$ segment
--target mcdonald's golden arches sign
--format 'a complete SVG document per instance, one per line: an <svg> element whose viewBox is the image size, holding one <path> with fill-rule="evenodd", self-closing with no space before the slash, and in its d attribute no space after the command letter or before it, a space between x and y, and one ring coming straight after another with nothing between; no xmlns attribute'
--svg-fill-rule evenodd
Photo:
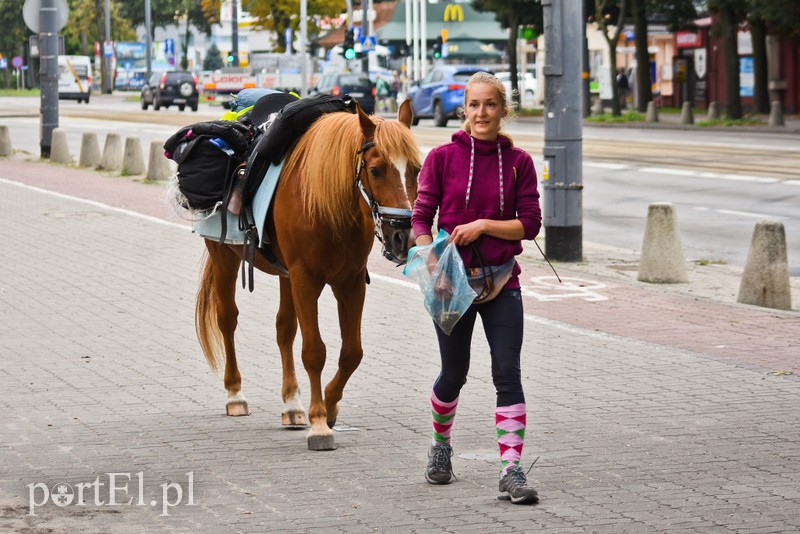
<svg viewBox="0 0 800 534"><path fill-rule="evenodd" d="M462 22L464 18L464 14L463 9L460 4L448 4L445 8L443 20L446 22L452 21L455 22L455 21Z"/></svg>

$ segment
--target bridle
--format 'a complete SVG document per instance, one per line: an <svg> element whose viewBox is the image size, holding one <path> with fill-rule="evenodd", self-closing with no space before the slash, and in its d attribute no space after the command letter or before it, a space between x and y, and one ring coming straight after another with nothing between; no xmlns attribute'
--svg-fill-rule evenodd
<svg viewBox="0 0 800 534"><path fill-rule="evenodd" d="M383 246L383 256L399 265L405 262L395 257L383 241L381 226L385 224L394 228L405 229L411 228L411 217L412 213L411 209L381 206L375 199L369 181L369 174L366 170L366 161L364 157L366 151L377 146L374 141L365 141L360 150L356 152L356 159L354 175L354 185L361 194L370 209L375 226L374 231L376 237ZM362 180L362 172L366 178Z"/></svg>

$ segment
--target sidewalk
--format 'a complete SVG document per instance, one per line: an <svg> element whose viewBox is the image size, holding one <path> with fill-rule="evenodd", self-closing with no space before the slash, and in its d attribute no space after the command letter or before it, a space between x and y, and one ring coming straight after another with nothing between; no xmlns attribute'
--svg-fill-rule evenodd
<svg viewBox="0 0 800 534"><path fill-rule="evenodd" d="M472 368L454 429L456 484L430 487L422 477L429 431L427 398L437 371L434 335L418 294L375 247L364 315L364 361L345 391L335 452L317 454L306 450L304 434L280 430L280 367L273 333L277 280L257 276L255 294L240 293L239 359L252 417L225 418L222 379L208 371L194 335L193 308L201 243L161 200L161 186L47 163L4 159L0 176L0 204L7 224L0 266L0 385L4 390L0 420L0 531L100 532L236 532L794 532L800 530L800 457L800 416L797 411L800 314L735 304L739 272L728 266L689 266L690 284L652 286L635 282L635 254L585 243L585 263L554 265L570 289L554 285L552 273L531 244L524 255L526 328L523 373L529 408L525 463L540 457L530 474L543 499L536 507L519 507L496 500L497 456L493 433L493 391L484 341L476 335ZM41 505L30 515L29 486L105 482L113 472L131 475L118 480L117 502L133 498L130 505ZM329 355L328 378L339 346L333 301L326 295L319 308ZM180 485L183 498L163 516L162 484ZM308 392L306 374L299 372L302 390ZM793 279L796 311L800 289Z"/></svg>

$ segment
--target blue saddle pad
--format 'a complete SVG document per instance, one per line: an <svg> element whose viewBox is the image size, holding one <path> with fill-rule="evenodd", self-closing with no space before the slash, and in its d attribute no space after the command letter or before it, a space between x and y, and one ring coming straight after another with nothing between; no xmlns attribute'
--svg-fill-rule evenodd
<svg viewBox="0 0 800 534"><path fill-rule="evenodd" d="M283 166L283 161L278 165L270 165L261 184L258 189L252 203L252 213L260 238L264 237L264 227L268 211L272 201ZM209 216L193 223L193 232L204 238L218 241L222 231L221 220L223 210L219 210ZM239 216L224 210L227 219L227 226L225 244L240 245L244 243L245 232L239 229Z"/></svg>

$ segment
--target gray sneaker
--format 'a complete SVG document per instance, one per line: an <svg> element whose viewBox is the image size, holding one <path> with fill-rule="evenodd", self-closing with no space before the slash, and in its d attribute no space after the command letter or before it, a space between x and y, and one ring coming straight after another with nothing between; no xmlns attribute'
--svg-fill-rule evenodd
<svg viewBox="0 0 800 534"><path fill-rule="evenodd" d="M525 473L519 466L514 466L509 468L505 475L500 479L499 486L500 494L498 498L502 500L510 500L515 504L532 504L538 502L538 496L536 490L532 487L528 485Z"/></svg>
<svg viewBox="0 0 800 534"><path fill-rule="evenodd" d="M425 477L428 482L432 484L450 484L454 478L452 470L451 458L453 454L452 446L445 444L438 444L431 446L428 452L428 461L425 473Z"/></svg>

